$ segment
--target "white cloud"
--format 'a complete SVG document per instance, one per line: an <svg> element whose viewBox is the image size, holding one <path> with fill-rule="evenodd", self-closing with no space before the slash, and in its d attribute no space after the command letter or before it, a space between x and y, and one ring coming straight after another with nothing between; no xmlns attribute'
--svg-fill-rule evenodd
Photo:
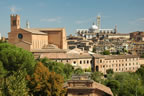
<svg viewBox="0 0 144 96"><path fill-rule="evenodd" d="M14 5L10 7L10 9L11 13L15 14L16 13L22 9L18 8Z"/></svg>
<svg viewBox="0 0 144 96"><path fill-rule="evenodd" d="M61 23L61 17L57 17L55 18L44 18L39 21L43 22L50 22Z"/></svg>

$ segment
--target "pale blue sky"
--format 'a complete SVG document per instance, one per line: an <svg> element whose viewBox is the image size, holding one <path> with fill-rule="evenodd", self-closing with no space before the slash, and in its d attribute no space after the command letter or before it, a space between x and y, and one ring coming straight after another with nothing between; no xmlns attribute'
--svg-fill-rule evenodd
<svg viewBox="0 0 144 96"><path fill-rule="evenodd" d="M83 28L85 29L90 27L92 23L96 21L96 17L99 13L101 16L101 24L102 28L114 28L115 24L119 25L118 26L118 32L123 33L127 33L139 30L140 31L144 31L144 0L0 0L0 32L3 36L7 36L7 34L10 30L10 15L12 12L11 13L10 9L15 13L19 14L21 17L21 27L24 28L26 20L29 20L30 24L30 27L34 28L39 27L54 28L65 27L66 29L67 35L72 34L74 34L76 29Z"/></svg>

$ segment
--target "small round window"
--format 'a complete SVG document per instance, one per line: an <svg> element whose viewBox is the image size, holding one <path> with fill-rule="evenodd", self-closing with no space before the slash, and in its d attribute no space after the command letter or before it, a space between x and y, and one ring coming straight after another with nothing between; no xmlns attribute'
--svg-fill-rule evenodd
<svg viewBox="0 0 144 96"><path fill-rule="evenodd" d="M23 36L20 32L18 35L19 40L20 39L24 38L23 37Z"/></svg>

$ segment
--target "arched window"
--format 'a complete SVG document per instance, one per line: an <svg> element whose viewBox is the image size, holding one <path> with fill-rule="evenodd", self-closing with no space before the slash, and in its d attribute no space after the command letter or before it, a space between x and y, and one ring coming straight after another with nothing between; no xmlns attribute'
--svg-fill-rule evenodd
<svg viewBox="0 0 144 96"><path fill-rule="evenodd" d="M97 65L96 67L96 71L99 71L99 67Z"/></svg>
<svg viewBox="0 0 144 96"><path fill-rule="evenodd" d="M102 60L100 60L100 63L102 63Z"/></svg>
<svg viewBox="0 0 144 96"><path fill-rule="evenodd" d="M76 64L76 61L74 61L73 64Z"/></svg>
<svg viewBox="0 0 144 96"><path fill-rule="evenodd" d="M87 60L87 64L89 64L89 60Z"/></svg>
<svg viewBox="0 0 144 96"><path fill-rule="evenodd" d="M82 64L82 61L80 61L80 64Z"/></svg>
<svg viewBox="0 0 144 96"><path fill-rule="evenodd" d="M16 20L13 20L13 26L16 26Z"/></svg>

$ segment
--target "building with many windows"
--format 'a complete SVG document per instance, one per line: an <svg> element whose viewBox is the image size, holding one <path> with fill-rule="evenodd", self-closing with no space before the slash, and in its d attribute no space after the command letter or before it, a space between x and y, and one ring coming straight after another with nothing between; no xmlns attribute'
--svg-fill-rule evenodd
<svg viewBox="0 0 144 96"><path fill-rule="evenodd" d="M139 67L140 69L140 61L138 56L132 55L99 55L95 54L93 55L94 57L94 71L98 71L104 73L105 75L106 71L106 70L111 69L113 69L114 72L135 72Z"/></svg>
<svg viewBox="0 0 144 96"><path fill-rule="evenodd" d="M55 51L56 52L52 51L55 49L52 49L48 52L50 53L43 53L39 54L40 56L40 58L44 58L47 57L47 58L57 62L61 62L65 64L67 63L70 64L76 68L89 69L89 68L91 69L93 65L92 62L92 56L88 53L86 53L77 48L75 48L75 49L63 52L61 51L62 52L58 51L57 52Z"/></svg>
<svg viewBox="0 0 144 96"><path fill-rule="evenodd" d="M140 59L139 56L133 55L104 55L88 53L80 50L81 49L76 48L74 49L69 51L54 53L52 50L48 53L42 53L40 54L40 58L42 58L46 57L52 60L57 62L61 62L65 64L68 63L75 67L76 68L89 69L89 68L93 71L98 71L102 73L106 74L106 70L111 69L113 69L114 72L134 72L139 68L141 67L139 66L144 64L143 62L144 60Z"/></svg>
<svg viewBox="0 0 144 96"><path fill-rule="evenodd" d="M135 41L138 42L143 42L144 40L144 32L140 31L136 31L138 32L134 32L130 33L130 39Z"/></svg>

